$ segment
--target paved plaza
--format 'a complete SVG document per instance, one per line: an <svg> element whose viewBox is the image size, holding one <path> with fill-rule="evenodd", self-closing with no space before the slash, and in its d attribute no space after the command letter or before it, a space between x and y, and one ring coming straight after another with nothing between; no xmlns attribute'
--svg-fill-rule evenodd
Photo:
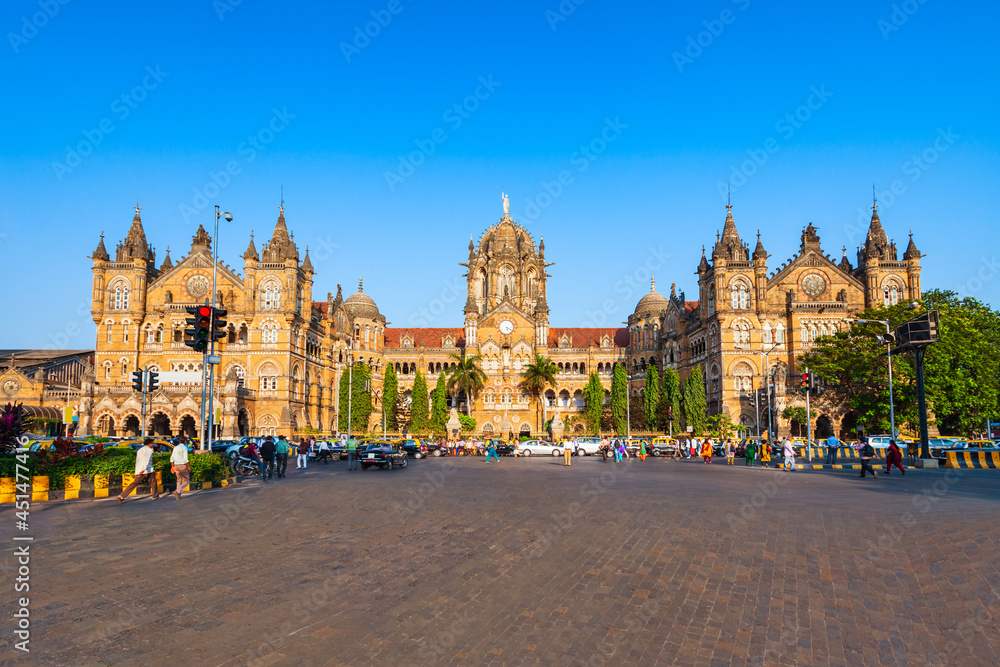
<svg viewBox="0 0 1000 667"><path fill-rule="evenodd" d="M348 473L345 462L318 465L268 484L255 481L175 499L71 502L33 506L32 651L24 664L90 665L552 664L809 665L906 664L986 665L1000 663L1000 558L997 511L1000 507L1000 471L911 471L905 476L860 479L853 471L784 472L659 459L616 465L588 456L565 469L560 458L506 459L488 466L481 457L415 460L404 470ZM3 572L13 579L13 548L0 555ZM4 665L18 662L5 632ZM13 508L0 512L13 527Z"/></svg>

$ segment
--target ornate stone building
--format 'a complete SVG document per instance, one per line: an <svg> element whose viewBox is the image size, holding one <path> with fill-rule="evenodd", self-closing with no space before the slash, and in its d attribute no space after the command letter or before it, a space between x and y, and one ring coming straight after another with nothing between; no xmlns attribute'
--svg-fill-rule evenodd
<svg viewBox="0 0 1000 667"><path fill-rule="evenodd" d="M799 254L772 270L759 234L753 253L739 235L730 207L709 259L703 251L698 269L698 297L690 302L673 285L667 297L651 287L623 328L551 328L544 244L511 219L505 196L503 217L468 247L464 328L390 328L374 300L362 288L344 300L340 287L324 301L312 301L314 271L307 251L301 259L281 209L269 241L258 251L251 236L240 272L219 261L216 300L228 311L228 336L218 344L217 404L223 408L219 436L292 432L306 426L328 434L336 430L340 379L350 358L370 364L375 408L371 426L378 425L384 366L392 363L399 377L403 412L408 411L416 371L426 373L429 390L463 353L480 355L489 382L470 408L481 434L540 433L544 417L559 413L572 430L582 430L583 391L593 370L609 392L614 364L627 364L631 394L639 398L648 366L674 366L684 378L698 364L704 373L710 413L724 412L751 431L756 423L755 390L762 385L765 366L775 378L773 400L778 412L800 400L787 389L798 355L811 347L816 338L840 329L843 319L867 307L920 297L920 254L911 240L900 261L874 210L868 236L853 267L846 254L838 262L822 252L818 231L811 223L802 232ZM201 371L201 355L184 346L186 308L211 298L212 257L210 237L200 226L186 255L174 263L167 252L158 267L137 208L131 226L111 259L102 239L93 253L93 318L98 327L94 364L79 397L80 433L138 433L140 402L131 390L130 371L145 367L168 371ZM148 431L156 434L197 433L200 429L200 383L166 383L149 398ZM541 406L520 387L522 369L540 352L559 366L558 386L547 390ZM850 428L849 415L819 400L817 431Z"/></svg>
<svg viewBox="0 0 1000 667"><path fill-rule="evenodd" d="M857 252L857 268L848 260L846 248L839 262L822 251L818 231L810 222L802 232L799 253L769 272L768 255L758 233L753 253L739 234L729 205L727 215L709 260L704 251L698 266L698 299L689 302L672 287L669 300L653 291L641 299L629 321L632 392L639 392L647 365L672 365L685 379L697 364L705 377L709 414L724 413L748 432L754 431L757 421L756 390L764 386L765 371L773 380L772 404L776 409L779 432L787 433L789 425L779 415L786 406L805 405L800 393L791 389L804 369L797 368L796 357L810 349L818 337L832 334L845 326L843 320L865 309L920 298L920 254L911 237L901 261L894 242L889 241L874 207L866 242ZM855 416L821 398L812 406L813 427L819 436L853 432ZM766 429L766 403L760 406L762 427Z"/></svg>

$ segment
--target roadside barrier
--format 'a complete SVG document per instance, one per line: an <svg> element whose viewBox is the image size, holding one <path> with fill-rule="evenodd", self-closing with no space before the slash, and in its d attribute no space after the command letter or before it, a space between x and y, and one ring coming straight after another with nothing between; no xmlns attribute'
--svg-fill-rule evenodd
<svg viewBox="0 0 1000 667"><path fill-rule="evenodd" d="M31 501L53 501L106 498L118 494L134 480L134 473L120 475L97 475L87 476L73 475L65 477L65 488L51 488L49 476L34 476L30 487ZM15 497L18 493L14 478L5 477L0 479L0 504L15 502ZM236 477L228 477L217 483L209 482L190 482L190 491L202 490L236 484ZM137 495L140 490L144 493L149 493L149 484L137 486L129 495ZM156 477L159 492L164 492L162 473L157 470Z"/></svg>
<svg viewBox="0 0 1000 667"><path fill-rule="evenodd" d="M964 452L959 452L953 451L945 452L946 456L945 468L969 468L992 469L1000 469L1000 452L987 452L981 451L969 450Z"/></svg>

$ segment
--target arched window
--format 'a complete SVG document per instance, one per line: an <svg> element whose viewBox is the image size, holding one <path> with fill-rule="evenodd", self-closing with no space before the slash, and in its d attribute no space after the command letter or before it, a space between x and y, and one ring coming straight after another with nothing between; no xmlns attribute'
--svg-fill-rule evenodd
<svg viewBox="0 0 1000 667"><path fill-rule="evenodd" d="M118 283L115 288L114 295L114 310L129 310L129 286L125 283Z"/></svg>
<svg viewBox="0 0 1000 667"><path fill-rule="evenodd" d="M104 362L104 380L110 380L111 378L112 363L109 361Z"/></svg>
<svg viewBox="0 0 1000 667"><path fill-rule="evenodd" d="M715 286L711 285L708 289L708 313L710 314L715 312Z"/></svg>
<svg viewBox="0 0 1000 667"><path fill-rule="evenodd" d="M779 344L783 344L785 341L785 334L783 324L779 323L776 328L775 333L775 343Z"/></svg>
<svg viewBox="0 0 1000 667"><path fill-rule="evenodd" d="M772 331L770 323L765 322L763 326L762 333L762 342L766 344L772 343Z"/></svg>
<svg viewBox="0 0 1000 667"><path fill-rule="evenodd" d="M271 281L264 284L261 289L261 310L276 310L280 309L280 284L275 281Z"/></svg>
<svg viewBox="0 0 1000 667"><path fill-rule="evenodd" d="M113 328L113 324L109 321L106 325L106 343L112 343Z"/></svg>
<svg viewBox="0 0 1000 667"><path fill-rule="evenodd" d="M123 342L127 343L129 341L130 329L130 325L126 322L123 326Z"/></svg>
<svg viewBox="0 0 1000 667"><path fill-rule="evenodd" d="M145 342L148 344L156 342L156 331L152 328L147 328L145 334L146 332Z"/></svg>
<svg viewBox="0 0 1000 667"><path fill-rule="evenodd" d="M800 330L800 338L802 342L808 342L809 338L809 334L808 329L804 324Z"/></svg>
<svg viewBox="0 0 1000 667"><path fill-rule="evenodd" d="M745 309L749 307L749 291L747 285L741 281L731 286L731 307L734 309Z"/></svg>

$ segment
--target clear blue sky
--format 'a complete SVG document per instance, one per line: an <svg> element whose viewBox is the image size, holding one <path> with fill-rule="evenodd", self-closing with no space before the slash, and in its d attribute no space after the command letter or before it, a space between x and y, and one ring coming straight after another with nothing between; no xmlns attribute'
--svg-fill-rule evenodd
<svg viewBox="0 0 1000 667"><path fill-rule="evenodd" d="M882 197L881 220L902 251L910 228L925 257L923 286L955 289L995 305L1000 302L996 199L998 170L996 3L918 1L894 2L790 3L720 0L672 9L655 2L612 3L587 0L563 17L559 1L483 2L376 1L335 3L242 1L151 3L70 1L48 18L38 1L12 0L2 10L3 139L0 143L0 256L9 277L2 303L10 321L0 347L93 346L89 256L104 229L110 252L127 231L136 197L159 262L168 244L175 260L187 250L198 223L211 223L210 206L197 211L195 194L232 160L240 170L207 204L219 204L236 217L222 232L221 255L238 268L252 228L260 245L272 230L283 185L287 220L298 244L314 249L317 300L341 283L349 295L359 279L393 325L461 326L467 241L500 218L502 186L510 196L512 216L546 241L553 326L621 323L647 288L650 266L663 292L674 282L692 296L701 245L712 243L725 217L725 183L733 181L733 213L742 236L752 243L758 227L775 267L797 251L800 231L810 220L818 226L825 250L838 258L845 243L852 259L870 213L872 187L901 194ZM386 182L419 141L430 154L400 182ZM103 126L110 131L78 165L67 152ZM271 124L275 109L285 115L259 152L242 143ZM386 23L368 43L355 37L374 16ZM542 193L563 171L567 183L551 201ZM479 91L468 112L448 111ZM764 164L735 173L755 153ZM592 161L579 151L594 142Z"/></svg>

